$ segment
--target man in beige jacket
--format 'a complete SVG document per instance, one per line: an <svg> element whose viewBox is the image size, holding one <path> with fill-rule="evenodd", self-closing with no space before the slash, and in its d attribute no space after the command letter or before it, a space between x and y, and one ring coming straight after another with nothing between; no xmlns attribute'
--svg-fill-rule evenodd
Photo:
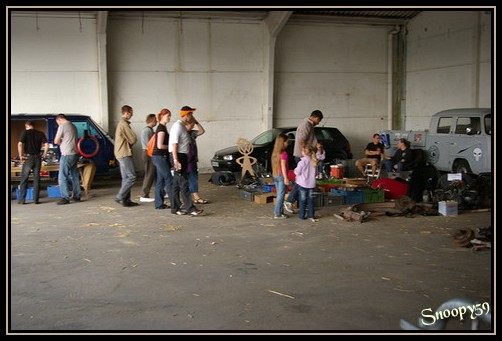
<svg viewBox="0 0 502 341"><path fill-rule="evenodd" d="M138 203L131 201L131 189L134 185L136 180L136 176L133 159L133 153L132 146L137 142L137 137L130 126L130 120L133 115L133 108L128 105L124 105L121 110L122 114L121 119L116 128L114 150L115 156L119 163L122 180L120 189L115 198L116 202L126 207L138 206Z"/></svg>

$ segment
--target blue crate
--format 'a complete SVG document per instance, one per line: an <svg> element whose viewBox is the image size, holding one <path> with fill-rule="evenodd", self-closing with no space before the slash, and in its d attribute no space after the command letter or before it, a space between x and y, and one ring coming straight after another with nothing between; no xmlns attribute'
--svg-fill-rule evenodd
<svg viewBox="0 0 502 341"><path fill-rule="evenodd" d="M49 199L50 198L61 198L60 186L47 186L47 191Z"/></svg>
<svg viewBox="0 0 502 341"><path fill-rule="evenodd" d="M334 196L345 196L347 195L347 191L345 190L341 190L336 188L332 188L329 193Z"/></svg>
<svg viewBox="0 0 502 341"><path fill-rule="evenodd" d="M350 205L354 204L363 203L365 198L364 193L363 191L348 191L345 193L347 193L345 197L345 203L346 205Z"/></svg>
<svg viewBox="0 0 502 341"><path fill-rule="evenodd" d="M33 200L33 187L27 187L26 193L26 197L25 200ZM19 201L20 200L20 188L16 189L16 197Z"/></svg>

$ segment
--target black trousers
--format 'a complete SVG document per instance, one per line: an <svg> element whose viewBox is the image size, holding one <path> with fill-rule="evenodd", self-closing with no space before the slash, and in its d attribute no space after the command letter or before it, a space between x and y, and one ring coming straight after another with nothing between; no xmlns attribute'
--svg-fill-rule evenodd
<svg viewBox="0 0 502 341"><path fill-rule="evenodd" d="M37 154L38 155L29 155L23 165L21 174L20 189L20 198L18 198L18 202L24 202L26 197L27 186L29 178L30 173L33 169L33 199L36 203L39 199L40 172L41 168L41 155Z"/></svg>
<svg viewBox="0 0 502 341"><path fill-rule="evenodd" d="M178 153L178 160L181 165L181 170L177 171L174 171L173 182L172 187L173 197L171 200L171 212L175 213L180 210L181 202L183 202L184 206L188 213L190 213L196 209L193 203L189 189L189 182L187 169L188 163L188 155L183 153ZM174 165L172 153L170 153L169 156L171 164Z"/></svg>

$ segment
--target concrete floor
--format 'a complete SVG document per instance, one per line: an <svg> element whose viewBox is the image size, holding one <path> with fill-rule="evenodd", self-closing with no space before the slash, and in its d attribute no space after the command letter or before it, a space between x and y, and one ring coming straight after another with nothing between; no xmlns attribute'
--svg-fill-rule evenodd
<svg viewBox="0 0 502 341"><path fill-rule="evenodd" d="M284 220L272 220L273 204L256 204L241 199L235 186L220 187L208 183L209 174L201 174L201 195L211 201L208 205L198 205L206 211L199 217L175 216L168 210L154 210L153 202L130 208L119 206L113 199L119 187L119 181L96 181L87 201L57 207L55 198L42 198L42 205L18 205L12 200L10 222L10 307L8 319L9 333L28 331L128 331L191 332L206 331L265 332L272 331L295 332L398 331L401 318L416 325L423 309L435 309L444 301L461 297L481 302L492 302L492 254L489 250L475 252L453 246L452 235L456 229L486 227L492 224L492 212L461 214L455 217L375 217L364 223L344 222L334 217L341 207L323 207L316 212L320 219L317 223L299 220L296 215ZM448 322L447 329L470 329L470 322ZM141 179L132 193L138 199Z"/></svg>

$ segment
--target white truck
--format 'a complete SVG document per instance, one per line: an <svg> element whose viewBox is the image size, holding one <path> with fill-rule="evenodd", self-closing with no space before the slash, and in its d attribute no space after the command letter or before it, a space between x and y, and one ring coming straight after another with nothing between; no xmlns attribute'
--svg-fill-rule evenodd
<svg viewBox="0 0 502 341"><path fill-rule="evenodd" d="M429 129L424 131L386 130L382 135L385 148L385 154L390 156L394 154L397 148L396 143L400 138L404 138L411 142L411 149L424 149L427 153L428 159L439 171L459 173L491 173L492 169L492 108L463 108L461 109L452 109L439 112L432 116Z"/></svg>

